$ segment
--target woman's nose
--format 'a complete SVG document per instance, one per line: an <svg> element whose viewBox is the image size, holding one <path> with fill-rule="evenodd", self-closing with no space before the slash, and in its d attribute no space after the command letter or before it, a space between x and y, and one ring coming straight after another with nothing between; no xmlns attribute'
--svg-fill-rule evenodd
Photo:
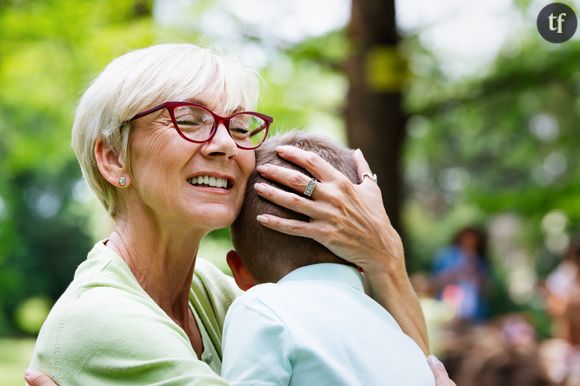
<svg viewBox="0 0 580 386"><path fill-rule="evenodd" d="M206 144L203 148L205 155L212 156L222 156L226 158L230 158L237 154L238 150L236 143L230 135L227 129L223 123L220 123L218 126L214 135Z"/></svg>

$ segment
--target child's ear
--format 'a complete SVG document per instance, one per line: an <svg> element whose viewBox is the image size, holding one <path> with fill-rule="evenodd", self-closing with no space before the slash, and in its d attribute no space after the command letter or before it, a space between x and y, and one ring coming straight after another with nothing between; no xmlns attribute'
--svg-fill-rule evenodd
<svg viewBox="0 0 580 386"><path fill-rule="evenodd" d="M250 288L256 284L256 281L243 262L241 258L238 253L234 250L230 250L227 254L226 259L227 263L231 270L235 281L239 288L244 291L248 290Z"/></svg>

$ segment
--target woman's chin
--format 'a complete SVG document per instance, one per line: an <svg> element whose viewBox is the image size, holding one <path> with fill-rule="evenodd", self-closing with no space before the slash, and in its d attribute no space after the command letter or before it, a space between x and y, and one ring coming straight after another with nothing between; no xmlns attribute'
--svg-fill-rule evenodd
<svg viewBox="0 0 580 386"><path fill-rule="evenodd" d="M207 228L211 231L212 230L229 227L234 221L237 215L237 211L232 208L227 208L220 205L207 205L201 211L196 209L196 213L192 213L189 217L194 224L201 226L199 227Z"/></svg>

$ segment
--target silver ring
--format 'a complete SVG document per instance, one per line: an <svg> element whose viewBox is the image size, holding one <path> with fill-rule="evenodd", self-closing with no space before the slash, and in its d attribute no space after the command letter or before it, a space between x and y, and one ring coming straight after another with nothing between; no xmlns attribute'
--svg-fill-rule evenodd
<svg viewBox="0 0 580 386"><path fill-rule="evenodd" d="M378 178L376 174L369 172L365 172L362 174L361 181L363 181L365 177L369 177L370 179L376 183L378 180Z"/></svg>
<svg viewBox="0 0 580 386"><path fill-rule="evenodd" d="M311 197L312 194L315 189L316 185L318 182L315 178L311 178L307 185L303 194L307 197Z"/></svg>

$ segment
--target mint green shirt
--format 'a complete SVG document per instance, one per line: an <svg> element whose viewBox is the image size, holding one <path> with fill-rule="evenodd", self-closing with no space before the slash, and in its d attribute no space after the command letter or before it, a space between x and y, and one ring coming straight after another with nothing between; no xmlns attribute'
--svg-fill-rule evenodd
<svg viewBox="0 0 580 386"><path fill-rule="evenodd" d="M78 268L72 282L52 309L39 334L30 366L48 374L61 386L76 385L227 385L226 381L219 377L222 356L221 347L222 330L226 311L234 299L241 293L231 278L225 275L209 262L197 258L195 272L189 298L202 338L204 349L202 356L198 358L186 334L149 296L141 287L122 258L102 243L98 242L90 252L87 259Z"/></svg>
<svg viewBox="0 0 580 386"><path fill-rule="evenodd" d="M225 322L223 344L224 356L222 375L234 386L248 386L435 386L435 381L425 356L417 344L403 332L398 324L388 311L364 293L362 276L355 268L340 264L321 263L301 267L289 273L276 283L261 284L253 287L236 299L230 308Z"/></svg>

